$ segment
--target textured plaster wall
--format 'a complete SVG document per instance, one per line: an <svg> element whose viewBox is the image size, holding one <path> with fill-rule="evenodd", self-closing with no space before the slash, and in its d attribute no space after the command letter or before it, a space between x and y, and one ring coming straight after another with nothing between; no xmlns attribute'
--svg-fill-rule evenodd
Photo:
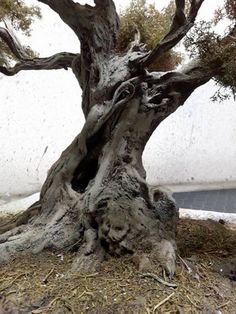
<svg viewBox="0 0 236 314"><path fill-rule="evenodd" d="M144 163L146 167L149 181L154 184L157 182L161 184L181 184L200 183L207 184L220 183L219 187L223 185L228 186L236 186L236 147L235 143L236 139L236 104L233 100L229 100L222 103L213 103L209 98L214 93L215 87L213 82L210 82L195 91L188 100L183 107L180 108L160 125L151 138L146 147L144 155Z"/></svg>
<svg viewBox="0 0 236 314"><path fill-rule="evenodd" d="M79 107L81 95L78 85L71 72L63 71L59 72L38 72L35 80L35 74L31 72L18 75L17 78L2 78L0 88L0 97L5 96L0 103L0 147L1 151L0 160L0 194L14 194L29 193L39 190L41 184L45 177L48 169L53 162L59 157L62 151L73 139L82 126L83 121L83 117ZM13 90L8 89L10 85Z"/></svg>

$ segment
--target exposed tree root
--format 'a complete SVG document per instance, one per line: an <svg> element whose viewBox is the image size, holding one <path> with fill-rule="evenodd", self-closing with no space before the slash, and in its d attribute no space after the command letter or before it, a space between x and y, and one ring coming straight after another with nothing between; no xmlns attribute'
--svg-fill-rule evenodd
<svg viewBox="0 0 236 314"><path fill-rule="evenodd" d="M33 204L26 210L15 215L11 215L10 217L6 219L1 219L4 220L0 222L0 234L2 234L10 230L15 229L15 228L28 223L30 219L39 214L41 210L41 205L39 201L38 201Z"/></svg>
<svg viewBox="0 0 236 314"><path fill-rule="evenodd" d="M147 202L141 197L130 198L123 196L112 195L116 202L109 198L105 203L101 203L101 198L98 199L98 204L93 197L93 211L82 210L76 207L72 208L59 203L54 205L54 210L49 214L42 213L34 216L27 224L15 227L0 236L0 262L7 261L10 257L23 252L30 252L34 254L38 253L45 249L60 252L70 249L73 250L78 249L77 256L72 266L72 271L91 272L98 270L101 263L107 254L118 256L125 254L129 254L134 256L135 262L140 270L152 271L161 266L165 269L170 276L173 276L175 269L176 250L174 238L173 225L177 223L177 210L174 203L168 197L165 193L158 191L158 201L156 196L151 196L149 201L155 200L155 207L147 207ZM164 220L160 221L160 214L164 218L162 211L168 212L169 218L171 217L173 231L169 232ZM29 218L29 211L26 211ZM123 191L118 191L123 195ZM168 204L169 208L164 208ZM143 257L145 254L145 264Z"/></svg>

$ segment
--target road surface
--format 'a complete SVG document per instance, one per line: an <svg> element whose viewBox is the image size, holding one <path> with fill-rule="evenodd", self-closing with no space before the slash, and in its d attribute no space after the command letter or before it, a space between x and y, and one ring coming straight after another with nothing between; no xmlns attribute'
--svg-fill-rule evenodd
<svg viewBox="0 0 236 314"><path fill-rule="evenodd" d="M186 192L182 192L174 193L173 195L177 203L180 208L197 209L203 210L220 212L227 213L236 213L236 189L224 189L222 190L214 190L202 191Z"/></svg>

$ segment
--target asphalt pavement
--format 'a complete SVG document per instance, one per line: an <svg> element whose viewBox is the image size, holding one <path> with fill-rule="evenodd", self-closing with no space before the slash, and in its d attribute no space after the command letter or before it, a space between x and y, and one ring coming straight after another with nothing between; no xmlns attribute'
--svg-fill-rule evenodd
<svg viewBox="0 0 236 314"><path fill-rule="evenodd" d="M177 203L180 208L197 209L202 210L213 211L227 213L236 213L236 189L223 189L219 190L196 191L192 192L182 192L174 193L173 195Z"/></svg>

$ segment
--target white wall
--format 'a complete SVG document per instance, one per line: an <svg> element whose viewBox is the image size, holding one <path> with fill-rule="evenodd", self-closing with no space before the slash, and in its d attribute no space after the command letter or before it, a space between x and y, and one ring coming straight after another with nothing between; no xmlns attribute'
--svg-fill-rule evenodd
<svg viewBox="0 0 236 314"><path fill-rule="evenodd" d="M79 106L81 95L78 84L70 71L47 72L43 71L36 74L32 72L22 73L15 78L2 78L0 88L1 101L0 104L0 147L1 151L0 160L0 195L8 193L13 194L29 193L39 190L41 184L45 177L47 171L50 166L59 156L62 151L73 139L82 126L84 120ZM46 148L48 149L43 157Z"/></svg>
<svg viewBox="0 0 236 314"><path fill-rule="evenodd" d="M83 125L83 116L80 108L81 94L77 82L70 71L59 70L61 71L23 72L14 77L5 77L0 74L0 147L1 151L0 160L0 198L5 199L21 194L25 195L38 191L50 166L59 156L61 152L71 141ZM209 83L196 91L183 107L162 123L153 136L147 146L144 156L144 162L147 169L149 183L157 184L170 183L176 184L194 182L210 182L227 181L233 184L236 179L236 147L235 143L236 135L236 106L232 100L220 104L210 102L209 98L214 92L213 84ZM43 6L43 20L35 24L32 37L23 41L28 43L43 56L49 55L59 51L68 50L74 52L79 51L78 42L72 32L58 18L56 14L51 12L47 7ZM122 5L122 0L116 2Z"/></svg>
<svg viewBox="0 0 236 314"><path fill-rule="evenodd" d="M144 163L146 167L148 175L148 180L153 184L178 184L217 183L236 187L236 104L232 99L221 103L214 103L209 99L214 93L215 87L213 81L209 83L197 89L191 96L186 103L160 125L148 143L144 155Z"/></svg>

